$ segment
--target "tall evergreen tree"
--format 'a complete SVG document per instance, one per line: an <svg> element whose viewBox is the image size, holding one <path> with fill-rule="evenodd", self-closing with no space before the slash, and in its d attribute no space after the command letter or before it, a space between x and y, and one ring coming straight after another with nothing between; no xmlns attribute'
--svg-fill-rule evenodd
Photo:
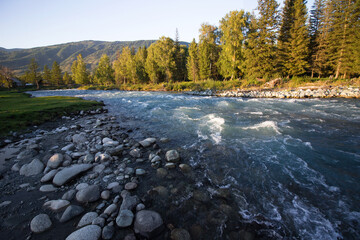
<svg viewBox="0 0 360 240"><path fill-rule="evenodd" d="M89 82L89 74L87 70L86 69L86 65L81 54L80 53L77 57L77 60L74 61L72 66L71 68L73 79L74 80L76 84L88 84Z"/></svg>
<svg viewBox="0 0 360 240"><path fill-rule="evenodd" d="M219 56L220 49L218 43L219 45L219 32L217 27L207 24L202 24L200 29L199 42L199 62L200 78L204 80L207 79L218 79L218 70L216 64L218 60Z"/></svg>
<svg viewBox="0 0 360 240"><path fill-rule="evenodd" d="M136 73L136 68L133 55L132 56L131 49L128 47L124 47L122 50L121 54L118 54L118 58L114 61L115 79L115 80L118 86L122 83L121 82L125 84L129 82L133 82L135 81Z"/></svg>
<svg viewBox="0 0 360 240"><path fill-rule="evenodd" d="M39 66L35 59L33 58L32 58L28 67L28 69L25 74L26 76L26 81L30 83L36 84L38 90L40 87L41 75L39 72Z"/></svg>
<svg viewBox="0 0 360 240"><path fill-rule="evenodd" d="M296 0L292 1L290 0L285 2L283 18L288 19L289 23L283 19L282 25L280 31L279 43L281 63L283 68L283 72L289 76L296 76L301 75L305 73L308 67L309 45L309 33L307 24L307 17L306 0ZM286 15L289 13L291 15ZM285 16L285 12L287 13Z"/></svg>
<svg viewBox="0 0 360 240"><path fill-rule="evenodd" d="M278 9L279 5L276 0L258 0L259 19L252 18L246 50L246 74L252 78L263 78L268 79L274 76L277 72L277 66L278 62L277 55L277 42L279 23L280 16Z"/></svg>
<svg viewBox="0 0 360 240"><path fill-rule="evenodd" d="M329 41L330 17L329 19L330 10L326 0L315 0L313 8L311 12L310 23L310 53L311 77L313 77L315 72L319 78L324 75L327 75L329 72Z"/></svg>
<svg viewBox="0 0 360 240"><path fill-rule="evenodd" d="M243 45L248 28L248 23L249 15L242 10L240 11L232 11L225 16L220 22L221 38L220 37L221 49L218 64L220 74L225 78L230 78L230 79L242 77L244 73L243 68L244 65L243 62L245 58L244 49Z"/></svg>
<svg viewBox="0 0 360 240"><path fill-rule="evenodd" d="M66 85L68 85L72 83L72 79L68 72L66 70L63 76L63 83Z"/></svg>
<svg viewBox="0 0 360 240"><path fill-rule="evenodd" d="M198 50L198 46L194 38L189 47L188 53L189 52L187 59L187 65L188 79L196 82L197 81L199 80L199 61L198 57L199 53Z"/></svg>
<svg viewBox="0 0 360 240"><path fill-rule="evenodd" d="M110 85L114 83L114 71L111 65L109 57L108 58L107 54L103 54L101 58L100 59L98 66L95 70L94 77L94 81L99 84L106 85Z"/></svg>
<svg viewBox="0 0 360 240"><path fill-rule="evenodd" d="M332 62L334 70L335 78L339 78L342 73L342 78L345 78L354 72L354 62L357 62L356 57L354 53L356 48L356 44L360 41L355 37L358 35L359 29L355 27L359 26L359 19L358 15L359 9L359 5L358 1L354 0L330 0L330 7L331 11L330 16L331 26L330 35L330 49L332 58Z"/></svg>
<svg viewBox="0 0 360 240"><path fill-rule="evenodd" d="M147 83L149 79L145 69L145 65L147 57L147 50L145 46L139 48L134 57L136 72L136 78L139 82L140 83Z"/></svg>
<svg viewBox="0 0 360 240"><path fill-rule="evenodd" d="M54 61L52 66L51 73L51 81L54 85L58 86L62 84L62 79L61 70L59 64L55 61Z"/></svg>
<svg viewBox="0 0 360 240"><path fill-rule="evenodd" d="M48 68L48 65L44 65L44 69L42 75L43 82L44 81L48 83L51 83L51 69Z"/></svg>
<svg viewBox="0 0 360 240"><path fill-rule="evenodd" d="M0 65L0 87L4 87L9 88L13 87L13 83L12 79L13 75L13 71L10 68L3 66Z"/></svg>

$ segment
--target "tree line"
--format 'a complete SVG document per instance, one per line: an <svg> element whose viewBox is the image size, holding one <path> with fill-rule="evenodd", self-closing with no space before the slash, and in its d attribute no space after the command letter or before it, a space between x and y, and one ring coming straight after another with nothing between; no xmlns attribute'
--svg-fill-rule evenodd
<svg viewBox="0 0 360 240"><path fill-rule="evenodd" d="M101 58L97 67L91 74L87 69L84 60L80 53L72 64L71 73L66 72L62 74L59 65L55 61L51 69L45 66L43 72L39 73L36 61L32 60L25 75L28 81L35 83L40 79L53 85L70 84L68 83L111 85L157 83L189 80L195 81L210 79L217 80L250 79L263 79L267 80L278 77L290 77L300 76L346 78L359 76L360 72L360 1L354 0L316 0L309 16L306 6L306 0L285 0L282 10L276 0L258 0L257 14L246 12L242 10L230 12L220 20L219 27L204 23L199 30L199 43L194 40L187 46L180 44L177 31L175 40L168 37L162 37L148 48L142 47L137 49L125 47L118 53L115 61L111 63L109 58L105 53Z"/></svg>

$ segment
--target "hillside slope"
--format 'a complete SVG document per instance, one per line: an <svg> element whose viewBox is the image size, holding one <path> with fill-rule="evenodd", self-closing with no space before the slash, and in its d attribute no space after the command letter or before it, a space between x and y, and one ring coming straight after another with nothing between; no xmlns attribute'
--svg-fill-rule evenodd
<svg viewBox="0 0 360 240"><path fill-rule="evenodd" d="M86 41L74 42L50 46L40 47L28 49L10 49L0 48L0 65L6 66L12 69L17 74L21 74L25 72L31 59L35 58L39 65L42 72L45 63L51 68L54 61L57 61L60 65L63 71L71 71L71 63L75 60L77 55L81 53L85 61L88 65L88 69L93 70L98 63L101 56L106 53L110 57L111 61L115 60L117 52L126 46L133 47L136 49L141 46L149 46L157 40L142 40L138 41L118 41L114 42L96 41Z"/></svg>

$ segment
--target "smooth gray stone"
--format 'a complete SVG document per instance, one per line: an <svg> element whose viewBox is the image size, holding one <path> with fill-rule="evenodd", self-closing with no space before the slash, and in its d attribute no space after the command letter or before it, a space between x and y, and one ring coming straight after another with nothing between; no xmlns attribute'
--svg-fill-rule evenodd
<svg viewBox="0 0 360 240"><path fill-rule="evenodd" d="M70 234L66 239L67 240L98 240L101 236L101 227L100 227L96 225L88 225Z"/></svg>
<svg viewBox="0 0 360 240"><path fill-rule="evenodd" d="M120 227L127 227L131 225L133 221L134 217L134 214L129 210L121 210L117 218L116 219L116 224Z"/></svg>
<svg viewBox="0 0 360 240"><path fill-rule="evenodd" d="M59 221L62 223L68 221L77 216L81 214L84 210L81 206L71 205L69 206L68 206L62 215L62 216Z"/></svg>
<svg viewBox="0 0 360 240"><path fill-rule="evenodd" d="M20 169L20 175L31 176L36 175L42 173L42 172L45 167L45 166L40 160L36 159L35 159L28 164L23 165Z"/></svg>
<svg viewBox="0 0 360 240"><path fill-rule="evenodd" d="M94 219L98 217L98 214L95 212L89 212L85 214L80 220L77 226L77 227L81 227L91 224Z"/></svg>
<svg viewBox="0 0 360 240"><path fill-rule="evenodd" d="M36 216L31 220L30 227L31 231L35 233L40 233L45 231L51 227L52 225L52 223L48 215L46 214L40 214Z"/></svg>
<svg viewBox="0 0 360 240"><path fill-rule="evenodd" d="M76 200L79 202L84 203L97 201L100 197L100 187L97 185L92 185L78 191L76 195Z"/></svg>
<svg viewBox="0 0 360 240"><path fill-rule="evenodd" d="M63 185L77 176L81 173L87 171L92 168L92 164L75 164L73 165L72 165L63 169L57 173L56 174L53 179L53 183L58 186L62 186Z"/></svg>

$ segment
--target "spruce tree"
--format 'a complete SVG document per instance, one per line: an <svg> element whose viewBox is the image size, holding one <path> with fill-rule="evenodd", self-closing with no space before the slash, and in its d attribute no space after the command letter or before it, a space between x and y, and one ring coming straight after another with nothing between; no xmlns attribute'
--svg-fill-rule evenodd
<svg viewBox="0 0 360 240"><path fill-rule="evenodd" d="M65 73L63 75L63 83L66 85L68 85L72 83L72 79L68 72L66 70Z"/></svg>
<svg viewBox="0 0 360 240"><path fill-rule="evenodd" d="M51 83L51 71L48 67L48 65L44 65L44 69L42 74L42 78L44 82Z"/></svg>
<svg viewBox="0 0 360 240"><path fill-rule="evenodd" d="M202 24L200 29L199 42L199 65L200 79L218 79L218 70L216 64L218 60L219 56L220 49L218 45L219 41L219 32L217 27L207 24Z"/></svg>
<svg viewBox="0 0 360 240"><path fill-rule="evenodd" d="M292 24L289 30L289 37L283 50L284 58L283 66L285 67L285 71L288 76L297 76L306 73L308 67L309 45L309 33L307 23L307 17L306 0L295 0L293 7L293 19Z"/></svg>
<svg viewBox="0 0 360 240"><path fill-rule="evenodd" d="M87 70L86 69L86 65L81 54L80 53L77 57L77 60L74 61L71 68L73 79L74 80L76 84L88 84L89 82L89 74Z"/></svg>
<svg viewBox="0 0 360 240"><path fill-rule="evenodd" d="M188 79L193 81L195 82L199 80L199 63L198 54L199 56L198 50L198 46L194 38L193 41L190 43L188 52L189 52L187 59L187 65Z"/></svg>
<svg viewBox="0 0 360 240"><path fill-rule="evenodd" d="M54 61L52 66L51 73L51 81L54 85L58 86L62 84L62 79L61 70L59 64L55 61Z"/></svg>
<svg viewBox="0 0 360 240"><path fill-rule="evenodd" d="M109 57L108 58L107 54L103 54L101 58L100 59L98 67L95 70L94 77L94 81L99 84L106 85L110 85L114 83L114 71L111 65Z"/></svg>
<svg viewBox="0 0 360 240"><path fill-rule="evenodd" d="M248 27L248 14L242 10L240 11L232 11L223 18L220 22L221 38L220 37L221 50L218 63L219 71L224 78L228 78L232 79L242 77L244 72L243 71L243 62L245 58L244 53L244 49L243 45L245 37Z"/></svg>
<svg viewBox="0 0 360 240"><path fill-rule="evenodd" d="M251 78L263 78L268 79L275 76L277 72L277 66L278 62L277 55L277 42L279 23L279 18L280 18L278 9L279 5L275 0L258 0L259 19L252 18L246 48L246 61L245 63L247 76Z"/></svg>
<svg viewBox="0 0 360 240"><path fill-rule="evenodd" d="M358 62L356 58L359 57L356 53L357 43L360 41L355 37L358 36L359 29L357 28L359 25L359 5L358 1L354 0L330 0L330 7L331 11L330 16L331 27L330 34L330 46L329 46L331 54L332 64L334 70L335 78L339 78L342 73L342 78L345 78L351 74L356 72L356 67L354 63Z"/></svg>
<svg viewBox="0 0 360 240"><path fill-rule="evenodd" d="M147 74L145 70L145 65L147 57L147 50L145 46L139 48L134 57L136 72L136 79L137 79L139 83L147 83L149 79Z"/></svg>
<svg viewBox="0 0 360 240"><path fill-rule="evenodd" d="M329 74L330 67L329 50L329 38L330 20L329 16L330 12L329 5L326 0L315 0L314 6L311 12L310 23L310 53L311 77L313 77L315 72L319 78L322 76Z"/></svg>
<svg viewBox="0 0 360 240"><path fill-rule="evenodd" d="M36 84L38 90L40 88L41 74L40 76L39 70L39 66L35 59L33 58L32 58L28 67L28 69L25 74L27 82L31 83Z"/></svg>

